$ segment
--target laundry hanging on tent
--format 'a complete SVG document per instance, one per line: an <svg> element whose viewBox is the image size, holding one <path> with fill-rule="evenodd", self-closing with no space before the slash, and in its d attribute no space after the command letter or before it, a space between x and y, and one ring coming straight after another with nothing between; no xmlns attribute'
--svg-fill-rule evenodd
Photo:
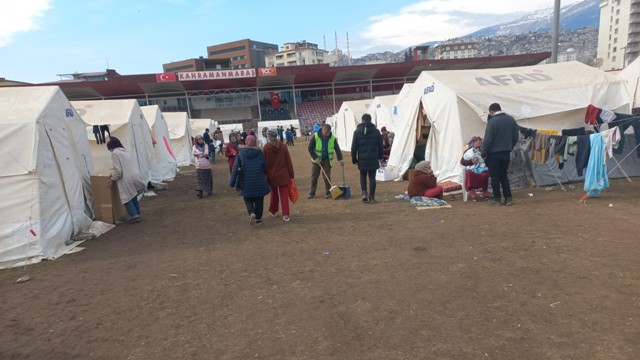
<svg viewBox="0 0 640 360"><path fill-rule="evenodd" d="M605 159L605 143L602 134L593 134L588 136L588 140L590 144L590 155L584 182L584 190L586 193L587 197L599 197L604 189L609 188L609 183L607 175L607 167Z"/></svg>

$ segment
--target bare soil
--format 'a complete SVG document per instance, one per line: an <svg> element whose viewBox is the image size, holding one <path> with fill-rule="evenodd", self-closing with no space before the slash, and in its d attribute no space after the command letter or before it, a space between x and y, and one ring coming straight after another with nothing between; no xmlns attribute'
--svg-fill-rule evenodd
<svg viewBox="0 0 640 360"><path fill-rule="evenodd" d="M378 183L378 205L364 204L360 201L357 168L346 161L347 182L356 196L348 200L305 199L309 188L310 165L303 141L291 149L301 196L288 223L266 215L263 226L251 226L242 200L228 185L229 175L225 157L214 165L214 196L198 201L194 194L195 175L187 169L164 191L142 202L143 223L119 226L101 237L82 244L87 250L29 267L0 271L0 359L608 359L640 359L640 254L638 210L640 181L615 180L601 198L579 203L581 184L565 192L532 188L514 193L515 206L491 207L483 202L450 201L454 208L417 211L406 202L393 198L405 190L407 181ZM33 280L17 285L15 280L27 273ZM342 182L339 165L333 169L333 179Z"/></svg>

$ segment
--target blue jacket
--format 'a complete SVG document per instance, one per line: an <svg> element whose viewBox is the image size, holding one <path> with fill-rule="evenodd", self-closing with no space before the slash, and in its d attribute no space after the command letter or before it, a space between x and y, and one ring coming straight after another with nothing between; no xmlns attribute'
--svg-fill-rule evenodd
<svg viewBox="0 0 640 360"><path fill-rule="evenodd" d="M233 166L230 182L230 187L235 187L236 180L238 173L238 168L242 167L242 184L241 195L246 198L262 197L268 194L270 191L265 175L266 163L265 158L261 150L257 148L241 148Z"/></svg>

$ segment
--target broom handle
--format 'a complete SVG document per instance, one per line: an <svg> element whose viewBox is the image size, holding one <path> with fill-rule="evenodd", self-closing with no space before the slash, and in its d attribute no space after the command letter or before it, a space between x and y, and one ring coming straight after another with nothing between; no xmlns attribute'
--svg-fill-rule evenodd
<svg viewBox="0 0 640 360"><path fill-rule="evenodd" d="M333 185L331 182L331 181L326 173L323 168L321 164L322 163L317 163L317 164L320 168L327 181L329 182L330 186L334 186Z"/></svg>
<svg viewBox="0 0 640 360"><path fill-rule="evenodd" d="M346 186L345 174L344 170L344 166L342 166L343 183L343 186Z"/></svg>

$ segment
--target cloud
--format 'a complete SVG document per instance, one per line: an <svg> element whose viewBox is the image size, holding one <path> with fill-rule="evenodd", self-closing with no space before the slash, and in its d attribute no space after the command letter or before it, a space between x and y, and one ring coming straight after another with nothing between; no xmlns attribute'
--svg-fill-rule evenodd
<svg viewBox="0 0 640 360"><path fill-rule="evenodd" d="M399 9L397 13L376 15L369 18L370 25L358 36L368 45L362 45L364 49L382 46L387 46L397 48L403 48L429 41L436 41L463 36L487 26L493 25L529 12L552 7L554 2L547 0L529 0L525 1L505 0L423 0ZM561 6L565 6L581 0L564 0Z"/></svg>
<svg viewBox="0 0 640 360"><path fill-rule="evenodd" d="M44 12L51 8L51 0L38 0L20 1L4 0L0 2L0 14L3 14L0 24L0 47L6 46L12 42L16 33L36 30L39 28L38 21L44 14Z"/></svg>

